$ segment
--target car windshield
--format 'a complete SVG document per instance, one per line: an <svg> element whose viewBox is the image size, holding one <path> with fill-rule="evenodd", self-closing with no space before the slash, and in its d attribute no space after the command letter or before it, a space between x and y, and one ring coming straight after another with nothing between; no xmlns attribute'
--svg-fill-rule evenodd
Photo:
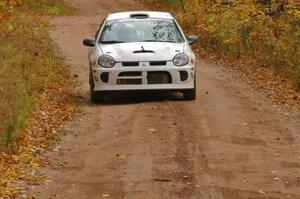
<svg viewBox="0 0 300 199"><path fill-rule="evenodd" d="M111 21L107 22L106 26L105 26L100 39L100 43L107 44L119 43L134 42L162 42L181 43L184 41L180 32L176 24L171 20L135 20L125 21L120 20L118 21Z"/></svg>

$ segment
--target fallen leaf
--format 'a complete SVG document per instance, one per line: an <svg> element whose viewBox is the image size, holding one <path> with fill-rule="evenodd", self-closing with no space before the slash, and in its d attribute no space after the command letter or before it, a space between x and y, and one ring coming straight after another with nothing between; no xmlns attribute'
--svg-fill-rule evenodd
<svg viewBox="0 0 300 199"><path fill-rule="evenodd" d="M116 156L121 160L122 160L126 159L126 155L124 154L117 154Z"/></svg>
<svg viewBox="0 0 300 199"><path fill-rule="evenodd" d="M153 128L148 129L149 132L155 133L155 129Z"/></svg>
<svg viewBox="0 0 300 199"><path fill-rule="evenodd" d="M258 190L258 193L263 194L264 194L266 193L262 190Z"/></svg>
<svg viewBox="0 0 300 199"><path fill-rule="evenodd" d="M280 181L280 178L276 177L272 180L279 181Z"/></svg>
<svg viewBox="0 0 300 199"><path fill-rule="evenodd" d="M247 182L247 184L250 180L248 178L244 178L243 181L243 182Z"/></svg>

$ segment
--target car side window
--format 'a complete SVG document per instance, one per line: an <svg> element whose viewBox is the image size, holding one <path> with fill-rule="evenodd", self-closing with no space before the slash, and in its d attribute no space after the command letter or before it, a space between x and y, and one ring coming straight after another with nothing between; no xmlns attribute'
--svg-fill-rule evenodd
<svg viewBox="0 0 300 199"><path fill-rule="evenodd" d="M98 29L95 36L95 41L96 41L100 33L100 29L101 30L103 25L106 20L107 19L104 19L98 28Z"/></svg>

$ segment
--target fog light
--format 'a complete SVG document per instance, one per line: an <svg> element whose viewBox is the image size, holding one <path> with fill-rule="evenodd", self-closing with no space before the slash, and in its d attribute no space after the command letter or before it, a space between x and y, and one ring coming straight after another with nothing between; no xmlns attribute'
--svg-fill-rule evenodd
<svg viewBox="0 0 300 199"><path fill-rule="evenodd" d="M180 72L180 80L182 81L186 81L188 78L188 72L184 71L180 71L179 74Z"/></svg>
<svg viewBox="0 0 300 199"><path fill-rule="evenodd" d="M109 73L107 72L105 72L101 74L100 77L101 81L104 83L108 83L109 75Z"/></svg>

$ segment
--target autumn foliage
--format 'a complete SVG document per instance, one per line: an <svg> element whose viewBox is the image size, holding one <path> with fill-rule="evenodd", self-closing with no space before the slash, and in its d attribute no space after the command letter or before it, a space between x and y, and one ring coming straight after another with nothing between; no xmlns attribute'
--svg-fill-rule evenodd
<svg viewBox="0 0 300 199"><path fill-rule="evenodd" d="M249 56L259 61L265 67L273 68L276 73L280 73L284 77L288 77L293 84L294 89L300 90L300 1L296 0L216 0L210 1L206 0L145 0L147 4L156 5L160 9L159 5L164 4L166 10L172 9L176 14L180 21L189 32L195 33L200 37L200 46L212 48L220 52L225 52L237 58L245 56Z"/></svg>

